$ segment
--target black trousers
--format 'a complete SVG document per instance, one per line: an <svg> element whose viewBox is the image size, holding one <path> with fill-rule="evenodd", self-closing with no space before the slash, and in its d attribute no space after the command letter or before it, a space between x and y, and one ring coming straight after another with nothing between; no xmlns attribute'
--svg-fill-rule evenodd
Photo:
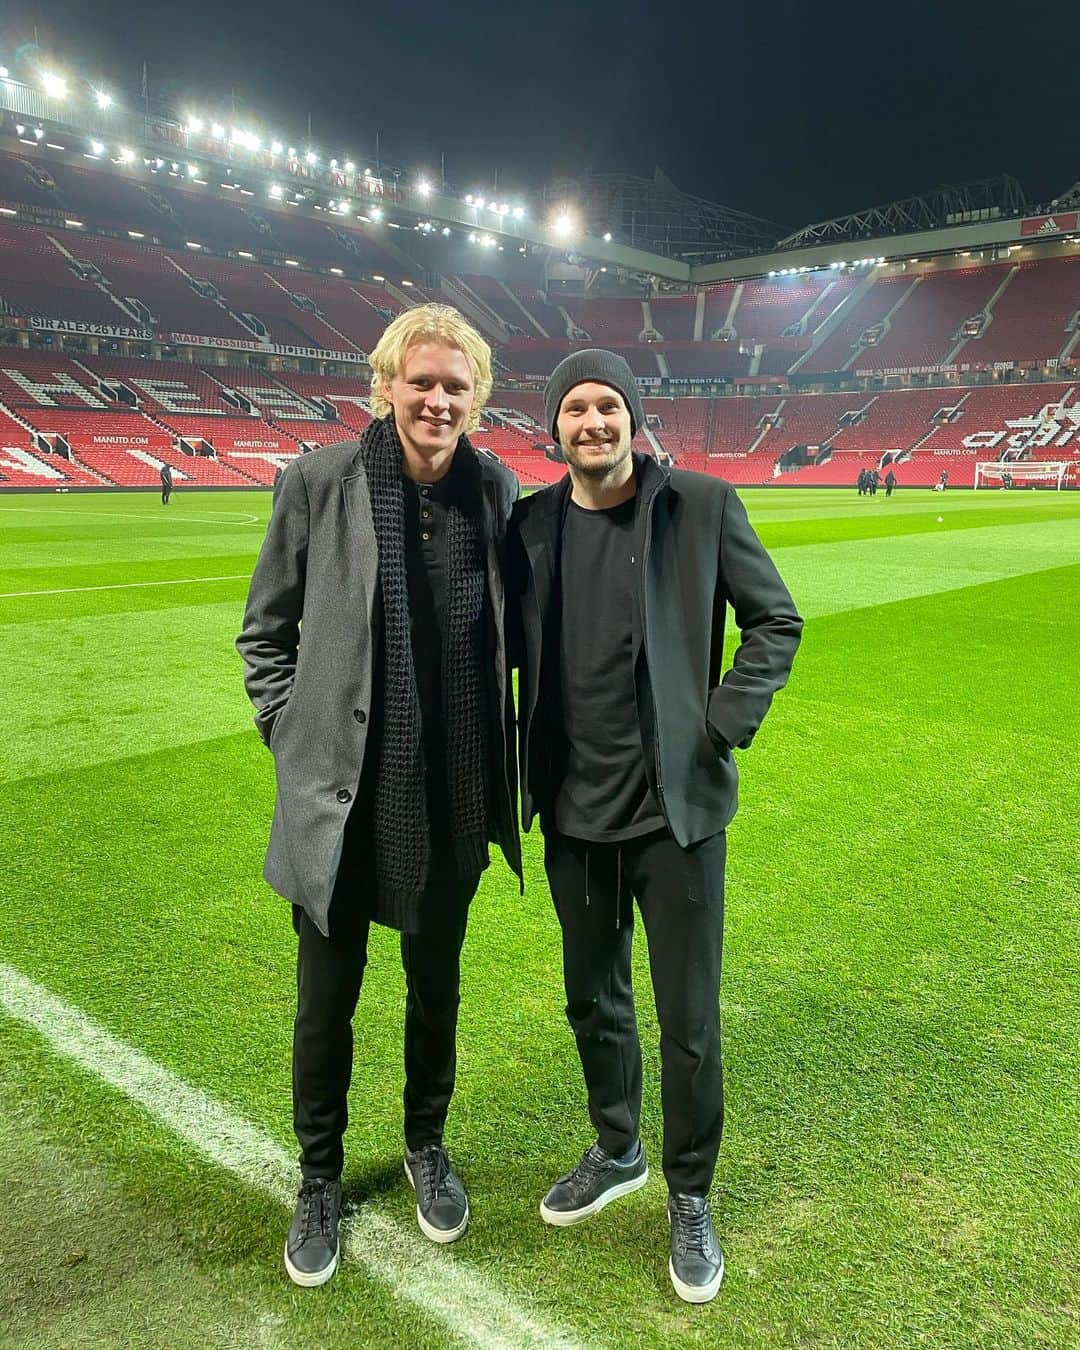
<svg viewBox="0 0 1080 1350"><path fill-rule="evenodd" d="M638 1137L642 1094L642 1065L631 978L631 957L635 898L645 926L660 1033L664 1172L670 1190L706 1196L714 1175L723 1127L723 1086L719 1011L726 835L723 831L685 851L664 831L620 844L592 844L550 830L545 832L545 865L562 932L567 1017L575 1036L586 1084L589 1113L601 1146L611 1154L623 1154Z"/></svg>
<svg viewBox="0 0 1080 1350"><path fill-rule="evenodd" d="M294 1129L301 1149L300 1162L303 1177L339 1177L343 1164L343 1138L348 1122L347 1096L354 1062L352 1024L366 966L369 920L355 900L336 896L330 912L330 937L324 938L305 913L294 907L294 925L298 931L297 1002L293 1048ZM469 906L480 879L476 876L452 883L431 883L423 899L422 932L401 935L401 957L407 985L404 1038L406 1082L404 1094L405 1142L411 1150L441 1141L456 1075L456 1033L460 991L460 960Z"/></svg>
<svg viewBox="0 0 1080 1350"><path fill-rule="evenodd" d="M172 489L168 486L163 486L162 490L161 499L163 504L168 504Z"/></svg>

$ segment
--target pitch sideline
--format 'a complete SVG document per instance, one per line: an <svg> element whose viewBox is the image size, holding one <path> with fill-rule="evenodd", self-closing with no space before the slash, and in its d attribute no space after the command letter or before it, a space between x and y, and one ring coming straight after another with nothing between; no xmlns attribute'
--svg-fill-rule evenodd
<svg viewBox="0 0 1080 1350"><path fill-rule="evenodd" d="M31 590L16 592L0 593L0 599L104 591L119 589L150 587L243 580L250 580L250 573L227 576L184 578L127 583L107 584L92 586Z"/></svg>
<svg viewBox="0 0 1080 1350"><path fill-rule="evenodd" d="M210 1097L113 1035L75 1008L5 963L0 963L0 1010L37 1031L54 1050L125 1094L163 1125L210 1160L291 1210L296 1188L296 1160L269 1137ZM583 1350L561 1327L544 1325L516 1306L510 1297L458 1258L435 1250L418 1236L378 1213L364 1209L342 1221L342 1256L357 1264L458 1338L482 1350L517 1350L518 1346L549 1350Z"/></svg>

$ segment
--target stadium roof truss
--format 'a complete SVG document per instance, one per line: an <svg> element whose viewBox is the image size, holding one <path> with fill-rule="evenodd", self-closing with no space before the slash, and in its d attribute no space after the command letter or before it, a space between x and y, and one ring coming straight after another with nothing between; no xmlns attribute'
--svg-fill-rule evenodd
<svg viewBox="0 0 1080 1350"><path fill-rule="evenodd" d="M967 224L1025 214L1029 208L1023 189L1018 181L1010 175L1003 175L958 185L942 185L926 193L806 226L778 242L776 249L795 249L815 244L835 242L856 242L876 237L902 235L952 225Z"/></svg>
<svg viewBox="0 0 1080 1350"><path fill-rule="evenodd" d="M602 236L609 231L628 247L691 263L701 263L754 253L773 246L780 229L775 223L680 191L658 168L652 178L612 173L590 173L575 183L590 235Z"/></svg>

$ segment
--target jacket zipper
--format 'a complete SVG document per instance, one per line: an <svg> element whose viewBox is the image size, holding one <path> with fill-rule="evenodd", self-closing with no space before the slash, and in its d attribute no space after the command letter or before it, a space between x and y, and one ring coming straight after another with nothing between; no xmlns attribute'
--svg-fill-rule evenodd
<svg viewBox="0 0 1080 1350"><path fill-rule="evenodd" d="M657 484L645 505L646 513L645 534L642 557L642 581L641 583L643 640L647 667L649 662L647 591L647 569L651 545L652 514L655 497L663 484ZM670 826L664 801L664 789L662 776L659 731L658 720L654 697L653 702L654 724L654 758L657 786L658 804L670 831ZM650 676L650 696L652 696L652 684Z"/></svg>

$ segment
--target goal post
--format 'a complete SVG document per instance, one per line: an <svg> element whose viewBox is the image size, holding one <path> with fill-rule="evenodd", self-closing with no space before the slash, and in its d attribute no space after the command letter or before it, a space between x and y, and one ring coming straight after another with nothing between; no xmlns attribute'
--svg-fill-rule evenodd
<svg viewBox="0 0 1080 1350"><path fill-rule="evenodd" d="M1076 467L1073 461L990 461L975 463L974 489L1003 486L1003 475L1010 474L1013 484L1061 490L1071 469Z"/></svg>

